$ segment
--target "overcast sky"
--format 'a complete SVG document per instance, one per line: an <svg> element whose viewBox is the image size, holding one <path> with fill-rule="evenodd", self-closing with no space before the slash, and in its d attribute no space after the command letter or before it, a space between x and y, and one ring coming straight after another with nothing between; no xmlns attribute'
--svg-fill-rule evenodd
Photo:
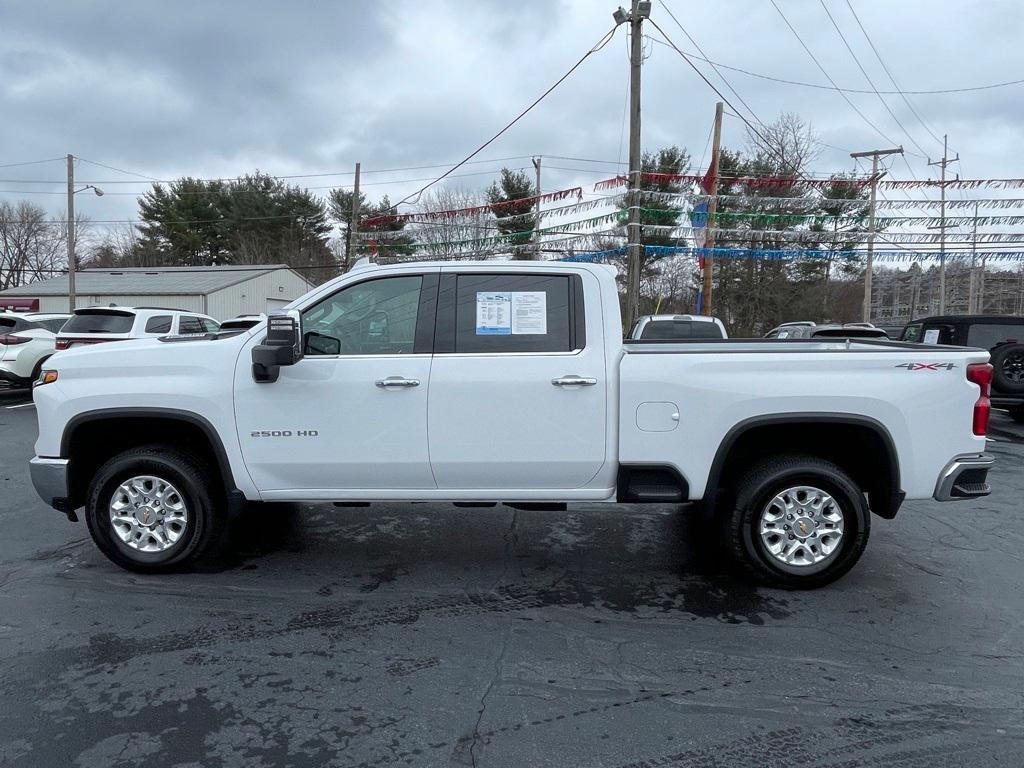
<svg viewBox="0 0 1024 768"><path fill-rule="evenodd" d="M613 25L611 13L618 1L430 0L374 2L63 2L0 0L0 165L74 155L154 178L234 176L257 168L279 175L346 173L360 160L368 193L399 199L441 168L381 174L372 171L458 161L546 89ZM850 0L873 42L904 90L969 87L1024 77L1024 16L1020 2L935 2L931 0ZM628 70L626 29L621 27L610 42L514 128L483 152L482 158L522 158L465 167L453 184L482 188L500 166L530 167L528 155L562 156L607 162L545 158L544 187L550 189L593 182L612 173L627 151L624 118ZM714 61L784 79L829 84L768 0L664 1ZM768 121L789 110L807 119L827 145L813 165L818 173L852 169L848 152L902 143L908 152L921 152L873 93L849 97L884 136L874 130L835 92L778 83L722 70L759 119ZM947 131L965 177L1020 176L1024 85L970 93L910 96L921 117L939 137ZM649 41L643 71L643 144L646 149L679 143L704 165L716 96L673 50ZM777 0L779 6L837 84L855 89L869 86L817 0ZM75 175L104 186L105 197L78 196L78 208L94 220L132 218L144 180L81 162ZM64 208L61 162L0 169L0 198L31 198L56 213ZM878 89L893 89L844 0L824 0ZM940 156L942 150L899 96L887 96L887 104L927 155ZM651 16L685 52L695 49L657 0ZM350 184L349 174L296 179L310 189ZM723 144L741 146L745 129L737 118L726 117ZM916 176L928 175L924 157L906 156ZM730 100L737 101L706 64L701 67ZM906 164L893 165L894 178L910 177Z"/></svg>

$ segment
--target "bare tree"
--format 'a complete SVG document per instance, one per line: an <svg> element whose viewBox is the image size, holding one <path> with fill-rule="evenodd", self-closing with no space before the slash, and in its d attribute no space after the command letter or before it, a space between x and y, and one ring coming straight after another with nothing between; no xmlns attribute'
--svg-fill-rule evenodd
<svg viewBox="0 0 1024 768"><path fill-rule="evenodd" d="M43 208L28 201L21 201L16 204L6 202L0 203L0 290L47 278L67 268L66 249L67 228L63 220L51 220ZM88 219L79 216L76 220L76 251L85 244L88 234Z"/></svg>
<svg viewBox="0 0 1024 768"><path fill-rule="evenodd" d="M470 254L500 248L487 240L501 234L496 228L494 215L486 207L480 210L438 218L428 217L412 219L406 231L413 236L418 246L414 252L418 258L448 259L457 257L461 254ZM442 188L427 194L421 204L421 209L426 212L456 210L488 205L487 197L481 192L457 188Z"/></svg>

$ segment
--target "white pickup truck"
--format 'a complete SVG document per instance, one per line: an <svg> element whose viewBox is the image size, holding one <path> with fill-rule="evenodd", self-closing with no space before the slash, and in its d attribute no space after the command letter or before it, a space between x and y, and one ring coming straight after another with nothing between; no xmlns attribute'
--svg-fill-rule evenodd
<svg viewBox="0 0 1024 768"><path fill-rule="evenodd" d="M95 544L115 563L141 572L183 568L215 544L227 518L258 501L445 501L532 507L579 502L677 503L703 501L699 509L720 519L734 557L759 579L786 587L820 586L848 572L866 547L871 513L892 519L905 498L949 500L984 496L992 458L984 454L991 369L986 351L869 340L699 340L677 343L623 342L615 274L611 268L577 262L492 262L365 264L315 289L257 326L240 333L130 341L57 353L33 388L40 432L30 472L41 498L75 522L82 507Z"/></svg>

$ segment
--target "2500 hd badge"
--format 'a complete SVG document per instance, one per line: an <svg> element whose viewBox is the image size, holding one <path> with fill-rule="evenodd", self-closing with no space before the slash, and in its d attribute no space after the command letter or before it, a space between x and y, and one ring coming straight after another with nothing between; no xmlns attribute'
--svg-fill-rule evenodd
<svg viewBox="0 0 1024 768"><path fill-rule="evenodd" d="M319 433L317 430L267 430L251 431L250 436L255 438L264 437L318 437Z"/></svg>

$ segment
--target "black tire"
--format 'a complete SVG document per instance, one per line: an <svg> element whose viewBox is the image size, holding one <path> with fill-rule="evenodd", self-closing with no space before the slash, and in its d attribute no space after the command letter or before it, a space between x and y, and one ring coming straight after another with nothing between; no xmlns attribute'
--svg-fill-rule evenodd
<svg viewBox="0 0 1024 768"><path fill-rule="evenodd" d="M1019 394L1024 393L1024 343L1011 343L998 347L992 352L991 361L993 368L993 380L994 388L1001 392L1011 394Z"/></svg>
<svg viewBox="0 0 1024 768"><path fill-rule="evenodd" d="M732 556L748 573L761 582L788 589L812 589L831 583L849 571L862 555L868 540L870 529L870 514L864 494L850 476L837 464L810 456L788 455L764 461L755 465L742 476L735 489L735 500L725 518L728 546ZM813 486L831 495L842 514L843 532L836 549L819 563L786 565L772 555L762 538L759 529L762 512L776 495L788 488L801 485Z"/></svg>
<svg viewBox="0 0 1024 768"><path fill-rule="evenodd" d="M1008 409L1009 416L1017 423L1024 423L1024 406L1016 406Z"/></svg>
<svg viewBox="0 0 1024 768"><path fill-rule="evenodd" d="M220 485L196 458L185 452L169 446L152 445L126 451L111 458L99 468L88 488L85 515L90 534L98 547L112 562L128 570L144 573L155 573L184 570L215 548L222 538L226 519L226 505L217 492ZM171 483L182 498L187 510L186 523L177 540L163 551L145 552L130 546L118 537L110 520L110 504L120 484L134 476L151 475Z"/></svg>

